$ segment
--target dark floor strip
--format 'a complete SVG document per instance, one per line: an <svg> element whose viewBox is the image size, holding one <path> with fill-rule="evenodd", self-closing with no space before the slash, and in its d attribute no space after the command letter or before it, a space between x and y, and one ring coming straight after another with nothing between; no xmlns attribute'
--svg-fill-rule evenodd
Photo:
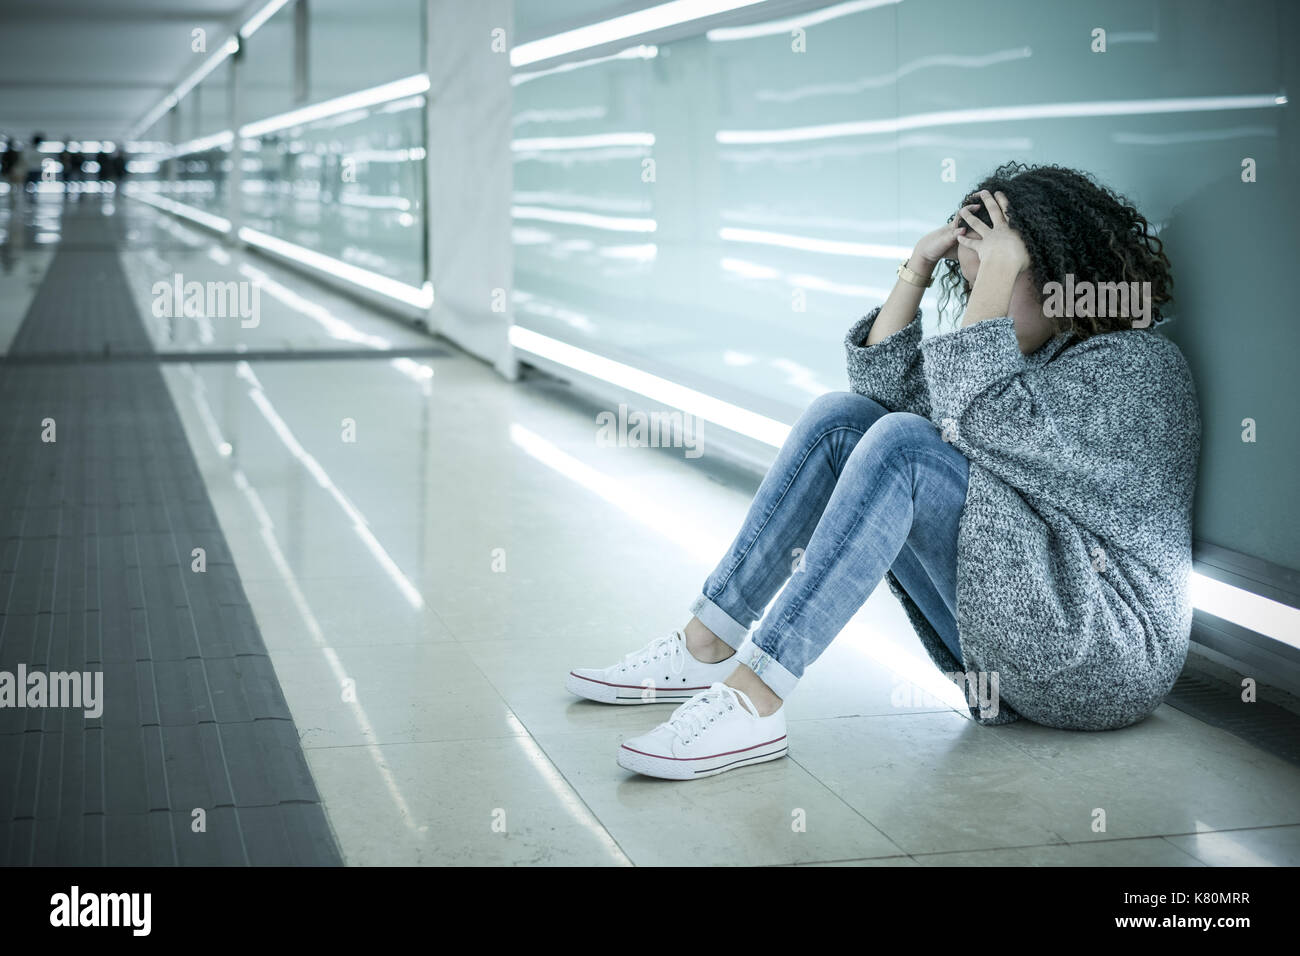
<svg viewBox="0 0 1300 956"><path fill-rule="evenodd" d="M294 725L228 548L157 363L26 365L11 362L0 377L0 675L26 672L102 674L102 713L87 717L83 707L0 707L0 863L13 865L338 864L341 860ZM144 351L149 345L115 254L78 247L114 242L116 226L107 216L71 211L63 222L74 243L58 251L13 343L16 355L51 349ZM192 570L194 548L206 550L206 572Z"/></svg>
<svg viewBox="0 0 1300 956"><path fill-rule="evenodd" d="M1166 703L1207 724L1232 733L1253 745L1293 765L1300 766L1300 717L1278 705L1262 699L1246 704L1241 700L1241 689L1185 671L1165 699Z"/></svg>
<svg viewBox="0 0 1300 956"><path fill-rule="evenodd" d="M115 362L184 363L226 363L240 361L290 361L391 360L397 358L450 358L448 350L434 346L398 349L292 349L175 351L122 351L78 352L70 351L36 352L0 356L0 365L17 366Z"/></svg>

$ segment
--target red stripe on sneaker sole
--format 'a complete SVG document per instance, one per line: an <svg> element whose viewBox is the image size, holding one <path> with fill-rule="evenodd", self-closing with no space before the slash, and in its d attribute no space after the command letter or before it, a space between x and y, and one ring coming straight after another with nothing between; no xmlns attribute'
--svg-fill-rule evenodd
<svg viewBox="0 0 1300 956"><path fill-rule="evenodd" d="M670 757L639 751L624 744L620 747L634 753L661 760L684 761L707 760L739 753L743 753L781 741L786 740L787 734L781 737L735 751L724 752L718 754L687 758Z"/></svg>
<svg viewBox="0 0 1300 956"><path fill-rule="evenodd" d="M601 681L571 672L570 676L583 680L609 687L638 690L657 689L652 687L647 687L643 685L635 685L617 684ZM699 691L708 690L709 686L694 686L690 687L683 687L661 688L666 691L671 689L674 693L682 691Z"/></svg>
<svg viewBox="0 0 1300 956"><path fill-rule="evenodd" d="M699 774L710 774L757 761L761 761L784 755L788 752L788 747L783 747L778 750L768 754L757 755L750 757L743 757L722 766L695 770L694 773Z"/></svg>

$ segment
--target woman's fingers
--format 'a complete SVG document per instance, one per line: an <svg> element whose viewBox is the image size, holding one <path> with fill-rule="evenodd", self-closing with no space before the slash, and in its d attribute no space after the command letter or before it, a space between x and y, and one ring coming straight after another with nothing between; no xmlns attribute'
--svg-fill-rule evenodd
<svg viewBox="0 0 1300 956"><path fill-rule="evenodd" d="M1009 213L1009 202L1006 196L1003 192L999 191L993 194L1004 216Z"/></svg>
<svg viewBox="0 0 1300 956"><path fill-rule="evenodd" d="M966 235L958 235L956 240L959 245L977 250L981 242L978 240Z"/></svg>
<svg viewBox="0 0 1300 956"><path fill-rule="evenodd" d="M1006 220L1004 215L1004 211L1001 205L987 189L980 191L979 195L984 201L984 205L989 215L994 227L1005 224Z"/></svg>
<svg viewBox="0 0 1300 956"><path fill-rule="evenodd" d="M967 223L967 228L972 229L981 236L985 235L989 227L976 217L971 210L972 207L963 207L959 212L960 217Z"/></svg>

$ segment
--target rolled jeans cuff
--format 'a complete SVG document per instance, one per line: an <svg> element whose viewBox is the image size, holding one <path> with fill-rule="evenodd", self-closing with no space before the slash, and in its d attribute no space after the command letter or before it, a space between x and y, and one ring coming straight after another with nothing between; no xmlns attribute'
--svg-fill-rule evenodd
<svg viewBox="0 0 1300 956"><path fill-rule="evenodd" d="M769 653L754 644L748 628L737 621L710 599L701 594L691 607L691 613L724 642L736 650L734 663L747 665L781 700L787 699L797 686L799 679L792 674Z"/></svg>
<svg viewBox="0 0 1300 956"><path fill-rule="evenodd" d="M724 642L734 649L738 649L745 643L750 629L737 621L710 599L701 594L691 607L691 613Z"/></svg>
<svg viewBox="0 0 1300 956"><path fill-rule="evenodd" d="M738 650L734 659L737 664L747 666L779 697L784 700L789 698L799 683L799 679L795 676L767 651L757 645L751 636Z"/></svg>

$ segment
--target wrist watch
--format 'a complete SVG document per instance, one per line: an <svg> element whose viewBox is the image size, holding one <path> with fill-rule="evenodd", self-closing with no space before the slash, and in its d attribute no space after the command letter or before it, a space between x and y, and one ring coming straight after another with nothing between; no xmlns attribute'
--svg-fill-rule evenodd
<svg viewBox="0 0 1300 956"><path fill-rule="evenodd" d="M927 282L920 274L909 268L908 264L910 258L902 261L898 267L897 274L900 279L920 288L928 288L933 284L934 278L932 274Z"/></svg>

